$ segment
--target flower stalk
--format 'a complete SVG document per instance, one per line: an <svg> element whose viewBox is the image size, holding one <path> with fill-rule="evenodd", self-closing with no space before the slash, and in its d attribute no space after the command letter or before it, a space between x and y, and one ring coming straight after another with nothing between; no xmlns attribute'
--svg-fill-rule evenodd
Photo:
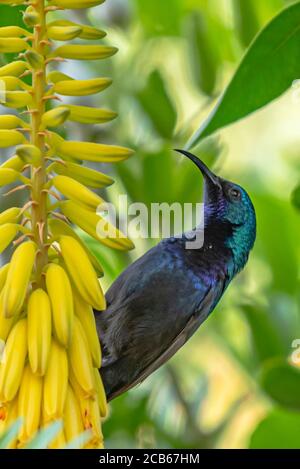
<svg viewBox="0 0 300 469"><path fill-rule="evenodd" d="M0 28L0 52L13 52L20 55L17 60L0 68L0 77L6 88L4 106L21 111L20 117L10 113L0 116L0 147L16 148L11 157L0 166L0 187L13 183L15 187L8 192L27 189L29 196L23 207L13 207L0 214L0 254L13 242L14 251L9 263L0 268L0 338L5 345L0 364L0 432L6 429L17 416L23 419L22 427L10 447L24 447L39 429L58 419L63 421L62 430L50 447L61 448L84 430L91 431L86 448L103 448L101 423L107 412L107 404L99 370L101 366L101 350L96 329L94 312L105 310L105 299L98 279L103 273L101 266L74 229L76 225L100 242L114 249L127 250L133 247L132 242L97 214L97 208L105 202L93 190L112 184L112 179L106 175L82 165L84 161L112 163L126 159L133 151L123 147L92 142L66 141L58 131L68 120L82 124L103 124L117 116L113 111L80 105L63 104L63 96L87 96L99 93L112 84L110 79L89 77L82 81L63 74L57 68L49 72L49 65L59 67L61 60L101 60L114 54L117 49L97 43L106 35L103 31L88 25L81 25L62 18L48 22L48 13L59 11L61 15L68 8L87 8L101 4L104 0L4 0L7 5L27 5L23 16L25 28L13 27ZM23 80L24 76L32 76L30 86ZM64 46L56 42L67 41ZM70 42L75 39L85 43ZM30 177L23 173L28 170Z"/></svg>
<svg viewBox="0 0 300 469"><path fill-rule="evenodd" d="M45 134L40 130L42 118L45 113L46 72L45 60L47 59L45 50L47 37L45 4L44 0L38 0L35 5L35 11L39 20L37 24L35 24L32 45L32 54L42 57L37 69L32 68L32 105L29 109L31 118L31 130L30 141L32 145L40 151L40 158L38 162L39 166L33 166L31 170L32 188L31 198L34 203L32 206L32 218L33 238L38 248L36 259L36 287L44 287L43 283L42 274L48 260L47 245L47 194L44 190L47 180L45 157Z"/></svg>

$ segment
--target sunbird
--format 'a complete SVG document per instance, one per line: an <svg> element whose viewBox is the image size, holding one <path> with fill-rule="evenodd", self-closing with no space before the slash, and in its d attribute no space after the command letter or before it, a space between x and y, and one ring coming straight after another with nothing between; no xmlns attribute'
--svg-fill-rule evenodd
<svg viewBox="0 0 300 469"><path fill-rule="evenodd" d="M248 194L241 186L223 179L215 174L196 156L184 150L176 150L191 160L200 170L204 179L204 223L193 230L194 235L202 236L204 242L197 248L190 248L191 232L164 239L124 270L109 289L106 295L107 309L96 316L97 330L103 349L103 363L100 371L109 401L140 383L170 359L189 339L215 308L232 279L244 268L256 238L256 219L255 210Z"/></svg>

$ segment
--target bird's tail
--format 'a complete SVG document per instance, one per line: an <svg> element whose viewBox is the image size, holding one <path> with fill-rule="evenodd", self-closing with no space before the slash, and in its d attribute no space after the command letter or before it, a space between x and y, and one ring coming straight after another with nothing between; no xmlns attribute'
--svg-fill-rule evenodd
<svg viewBox="0 0 300 469"><path fill-rule="evenodd" d="M131 387L128 381L128 374L126 371L129 365L127 362L127 357L124 357L110 364L105 365L99 370L101 375L107 398L108 402L109 401L117 397L121 394L126 391Z"/></svg>
<svg viewBox="0 0 300 469"><path fill-rule="evenodd" d="M129 377L128 370L131 370L133 365L128 356L124 356L116 359L115 354L111 353L109 336L107 332L109 324L109 317L107 310L98 315L96 311L95 317L98 335L102 347L103 359L102 368L98 371L100 371L108 402L132 387L129 381Z"/></svg>

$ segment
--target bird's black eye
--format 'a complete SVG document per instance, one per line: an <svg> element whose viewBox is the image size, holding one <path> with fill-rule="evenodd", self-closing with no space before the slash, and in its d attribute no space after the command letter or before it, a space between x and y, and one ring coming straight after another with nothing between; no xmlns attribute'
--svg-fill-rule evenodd
<svg viewBox="0 0 300 469"><path fill-rule="evenodd" d="M229 189L228 194L231 200L237 201L241 199L241 193L239 189L233 187Z"/></svg>

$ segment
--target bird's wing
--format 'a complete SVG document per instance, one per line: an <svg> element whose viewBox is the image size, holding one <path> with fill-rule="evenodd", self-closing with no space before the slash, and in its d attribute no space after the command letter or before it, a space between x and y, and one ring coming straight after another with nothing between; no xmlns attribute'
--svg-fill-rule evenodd
<svg viewBox="0 0 300 469"><path fill-rule="evenodd" d="M205 320L222 294L226 280L225 273L221 272L218 281L214 281L206 274L209 261L204 257L198 259L199 268L197 273L193 272L178 245L160 244L147 253L122 273L107 293L108 308L96 318L98 331L103 349L103 360L101 372L108 399L118 396L142 381L174 355Z"/></svg>
<svg viewBox="0 0 300 469"><path fill-rule="evenodd" d="M130 353L138 340L143 348L144 344L143 336L151 341L149 353L153 354L152 346L156 343L157 348L161 345L160 338L161 332L165 331L162 342L170 343L173 338L172 331L180 331L205 295L207 290L207 285L199 285L197 290L191 289L189 274L184 265L174 258L173 252L169 252L158 245L128 267L115 281L106 294L107 304L107 310L96 316L98 333L103 347L103 366L108 366L125 354ZM161 326L156 335L153 326ZM187 305L187 296L189 300Z"/></svg>
<svg viewBox="0 0 300 469"><path fill-rule="evenodd" d="M198 309L190 318L185 326L163 353L162 353L141 371L135 380L115 390L108 396L108 400L111 400L142 382L151 374L170 359L187 341L205 320L209 314L215 298L215 293L211 287L205 296Z"/></svg>

